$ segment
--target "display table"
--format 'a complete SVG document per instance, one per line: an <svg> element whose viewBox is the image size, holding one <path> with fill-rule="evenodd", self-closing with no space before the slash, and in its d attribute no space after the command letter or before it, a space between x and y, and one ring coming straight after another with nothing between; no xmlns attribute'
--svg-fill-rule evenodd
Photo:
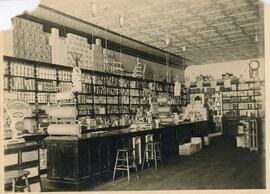
<svg viewBox="0 0 270 194"><path fill-rule="evenodd" d="M136 130L127 128L105 132L82 134L82 137L64 136L51 136L46 138L48 162L47 171L47 182L57 187L58 186L76 190L80 190L84 185L95 184L97 180L112 180L112 171L114 166L116 155L116 150L124 145L132 146L132 138L137 137L141 137L141 154L144 153L145 141L145 135L153 135L153 139L159 139L162 145L163 160L166 162L167 159L178 155L178 145L189 142L191 137L202 137L208 135L208 121L202 121L200 122L187 122L156 128L140 130Z"/></svg>

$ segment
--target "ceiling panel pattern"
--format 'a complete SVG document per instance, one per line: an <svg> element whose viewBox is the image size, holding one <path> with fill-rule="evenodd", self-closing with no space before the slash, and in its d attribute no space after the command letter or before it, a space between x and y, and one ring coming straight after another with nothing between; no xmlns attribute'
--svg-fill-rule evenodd
<svg viewBox="0 0 270 194"><path fill-rule="evenodd" d="M258 0L135 0L68 0L62 1L46 0L42 0L41 4L45 5L108 29L161 49L186 58L195 62L195 64L203 64L255 58L264 56L262 46L264 41L263 4ZM124 29L120 28L118 19L120 15L124 15L125 20ZM97 11L94 17L91 14L91 2L97 6ZM170 38L170 44L165 47L165 39ZM181 51L184 45L186 48L186 52Z"/></svg>

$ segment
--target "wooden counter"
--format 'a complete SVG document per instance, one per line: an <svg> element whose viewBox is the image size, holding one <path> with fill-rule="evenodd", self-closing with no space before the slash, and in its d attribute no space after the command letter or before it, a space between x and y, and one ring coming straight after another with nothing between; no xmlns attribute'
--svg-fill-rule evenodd
<svg viewBox="0 0 270 194"><path fill-rule="evenodd" d="M202 121L200 122L185 122L174 125L157 128L141 130L123 129L110 131L105 133L96 133L84 134L80 137L64 136L51 136L46 138L47 152L48 156L47 161L47 179L49 183L53 183L56 186L67 187L70 189L80 190L84 185L95 184L97 180L110 180L112 177L112 171L114 166L116 154L116 150L124 146L132 146L132 138L139 137L141 140L141 150L140 154L144 153L145 141L146 135L153 135L154 140L159 140L162 144L162 149L163 159L166 163L166 159L179 155L178 154L178 145L189 142L191 137L202 137L208 135L208 121Z"/></svg>

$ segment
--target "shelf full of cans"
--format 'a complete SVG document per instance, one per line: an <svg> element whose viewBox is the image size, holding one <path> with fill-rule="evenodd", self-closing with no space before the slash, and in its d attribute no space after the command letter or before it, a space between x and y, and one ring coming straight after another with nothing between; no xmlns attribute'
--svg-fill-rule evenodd
<svg viewBox="0 0 270 194"><path fill-rule="evenodd" d="M43 66L43 65L36 62L31 63L30 61L17 59L15 58L9 57L4 59L4 89L5 91L15 95L19 99L23 100L31 104L38 103L46 104L49 103L56 103L55 97L57 92L64 92L68 91L72 88L71 75L71 69L64 69L58 68L52 64Z"/></svg>
<svg viewBox="0 0 270 194"><path fill-rule="evenodd" d="M82 69L82 91L77 93L77 101L79 116L88 116L99 115L102 117L103 115L110 116L114 115L115 117L129 114L134 115L138 108L148 108L148 95L144 89L152 90L154 93L158 93L154 90L162 91L162 85L173 85L170 83L158 82L125 76L103 72L98 72L90 70ZM5 91L12 93L16 93L18 98L24 100L29 103L40 103L45 104L52 103L56 103L56 92L64 92L71 91L72 87L72 68L70 67L60 65L34 61L12 57L5 56L4 59L5 64L4 85ZM163 91L164 95L167 91Z"/></svg>

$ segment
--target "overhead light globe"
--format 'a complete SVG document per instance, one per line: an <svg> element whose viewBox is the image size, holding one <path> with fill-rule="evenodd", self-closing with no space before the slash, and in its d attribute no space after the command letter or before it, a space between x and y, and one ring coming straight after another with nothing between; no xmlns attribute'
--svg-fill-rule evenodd
<svg viewBox="0 0 270 194"><path fill-rule="evenodd" d="M120 15L119 18L119 24L122 29L124 26L124 21L125 23L124 19L125 20L123 15Z"/></svg>

